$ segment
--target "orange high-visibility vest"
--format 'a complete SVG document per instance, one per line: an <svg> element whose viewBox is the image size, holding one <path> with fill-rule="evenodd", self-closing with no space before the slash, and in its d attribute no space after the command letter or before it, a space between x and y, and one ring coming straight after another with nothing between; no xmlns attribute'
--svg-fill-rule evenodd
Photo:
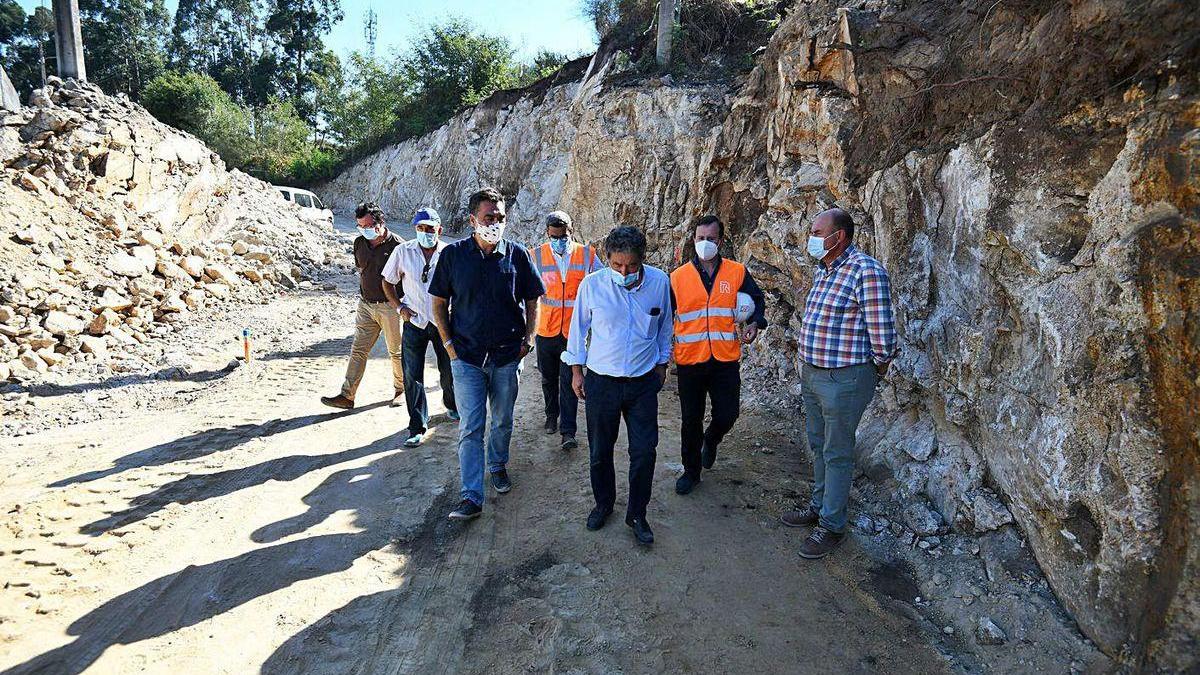
<svg viewBox="0 0 1200 675"><path fill-rule="evenodd" d="M573 243L571 247L565 279L560 275L556 260L548 242L530 251L547 292L539 300L540 309L537 330L538 335L544 337L568 336L569 329L579 285L594 264L595 253L591 246Z"/></svg>
<svg viewBox="0 0 1200 675"><path fill-rule="evenodd" d="M692 365L706 362L711 358L726 362L738 361L741 355L741 343L738 338L736 320L737 295L745 277L745 268L742 264L722 258L710 295L705 288L699 272L691 261L671 273L671 284L676 300L675 328L673 354L679 365Z"/></svg>

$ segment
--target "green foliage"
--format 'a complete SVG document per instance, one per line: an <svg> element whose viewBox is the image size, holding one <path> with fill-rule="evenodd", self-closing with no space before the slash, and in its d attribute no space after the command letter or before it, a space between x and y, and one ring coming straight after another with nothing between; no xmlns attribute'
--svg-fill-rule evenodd
<svg viewBox="0 0 1200 675"><path fill-rule="evenodd" d="M171 68L182 71L191 71L208 74L238 102L262 104L270 97L270 91L265 78L260 76L262 53L261 29L263 20L261 4L255 0L179 0L170 39Z"/></svg>
<svg viewBox="0 0 1200 675"><path fill-rule="evenodd" d="M409 110L406 119L422 131L434 128L463 108L474 105L495 91L515 85L517 79L514 67L513 50L506 39L480 32L464 19L452 18L430 27L428 33L414 45L401 64L416 90L416 102Z"/></svg>
<svg viewBox="0 0 1200 675"><path fill-rule="evenodd" d="M11 0L0 0L0 20L4 25L0 30L7 38L0 41L0 61L18 91L24 95L42 84L42 67L48 67L51 74L54 63L44 66L54 55L54 47L51 37L53 19L49 9L37 6L32 14L27 15Z"/></svg>
<svg viewBox="0 0 1200 675"><path fill-rule="evenodd" d="M389 136L397 126L400 111L408 108L412 101L411 84L402 68L355 51L350 55L344 68L322 82L317 94L318 107L323 123L323 138L336 147L347 149L371 145Z"/></svg>
<svg viewBox="0 0 1200 675"><path fill-rule="evenodd" d="M135 99L149 81L154 78L166 68L165 44L170 17L162 0L79 0L81 29L86 37L84 47L88 78L109 93L123 92Z"/></svg>
<svg viewBox="0 0 1200 675"><path fill-rule="evenodd" d="M338 158L332 152L314 147L306 154L295 157L288 168L286 180L293 184L308 185L320 180L332 179L335 175L338 162Z"/></svg>
<svg viewBox="0 0 1200 675"><path fill-rule="evenodd" d="M276 67L270 75L273 83L273 91L288 99L302 116L311 123L316 121L315 97L320 82L339 67L337 57L323 46L323 37L344 17L338 0L270 0L265 26L267 37L276 55L272 61Z"/></svg>
<svg viewBox="0 0 1200 675"><path fill-rule="evenodd" d="M518 66L519 75L517 79L517 86L526 86L551 75L571 59L565 54L542 49L534 57L528 65L522 64Z"/></svg>
<svg viewBox="0 0 1200 675"><path fill-rule="evenodd" d="M150 82L141 93L141 103L160 121L192 133L206 142L231 165L240 166L246 162L251 145L251 115L234 101L210 75L188 72L167 71Z"/></svg>

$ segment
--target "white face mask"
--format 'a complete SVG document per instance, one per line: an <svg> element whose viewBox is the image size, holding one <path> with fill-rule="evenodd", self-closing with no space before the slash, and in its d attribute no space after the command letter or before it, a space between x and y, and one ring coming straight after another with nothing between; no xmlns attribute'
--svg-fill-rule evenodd
<svg viewBox="0 0 1200 675"><path fill-rule="evenodd" d="M708 240L703 240L695 242L695 247L696 253L701 260L707 261L712 259L716 256L718 249L718 245L716 242Z"/></svg>
<svg viewBox="0 0 1200 675"><path fill-rule="evenodd" d="M474 231L482 239L489 244L498 244L503 237L506 227L506 223L502 222L491 224L485 224L478 221Z"/></svg>

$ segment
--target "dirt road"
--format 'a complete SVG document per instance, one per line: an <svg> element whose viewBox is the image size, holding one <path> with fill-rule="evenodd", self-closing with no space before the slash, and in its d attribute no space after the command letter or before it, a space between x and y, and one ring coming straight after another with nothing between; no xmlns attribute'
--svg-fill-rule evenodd
<svg viewBox="0 0 1200 675"><path fill-rule="evenodd" d="M23 673L128 672L212 673L755 672L938 672L950 669L928 630L880 592L879 568L851 541L829 561L805 562L795 554L801 534L776 525L780 491L805 491L803 450L787 432L794 421L746 415L699 490L686 498L675 496L678 404L670 383L661 400L662 442L649 516L658 538L652 549L638 548L619 517L598 533L582 527L590 506L586 446L564 454L540 429L540 390L529 358L522 379L510 469L516 487L507 496L489 492L483 518L463 526L445 518L457 501L456 428L441 414L427 444L415 450L401 448L405 412L387 407L387 367L375 354L354 411L340 413L321 406L316 396L337 390L348 349L353 301L348 294L313 293L251 310L253 320L288 317L290 326L249 365L221 371L235 347L212 353L214 377L146 385L160 388L154 404L120 409L121 392L105 419L5 440L0 546L0 670Z"/></svg>

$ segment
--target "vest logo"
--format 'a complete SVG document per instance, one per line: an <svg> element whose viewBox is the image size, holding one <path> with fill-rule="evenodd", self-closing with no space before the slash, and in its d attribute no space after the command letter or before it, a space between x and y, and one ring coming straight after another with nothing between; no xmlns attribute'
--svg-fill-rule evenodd
<svg viewBox="0 0 1200 675"><path fill-rule="evenodd" d="M729 281L721 280L719 283L719 292L722 294L730 294L732 291Z"/></svg>

